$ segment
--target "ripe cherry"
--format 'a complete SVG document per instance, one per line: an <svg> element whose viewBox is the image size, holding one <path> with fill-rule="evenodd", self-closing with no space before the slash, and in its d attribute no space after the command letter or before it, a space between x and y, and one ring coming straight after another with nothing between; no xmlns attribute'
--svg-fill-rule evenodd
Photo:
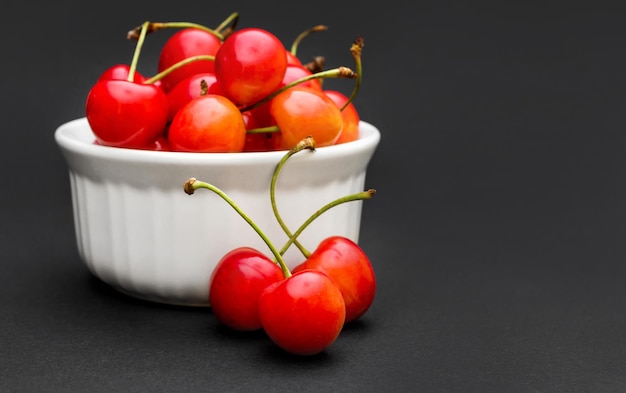
<svg viewBox="0 0 626 393"><path fill-rule="evenodd" d="M189 57L203 55L210 56L214 56L220 47L222 42L218 36L208 31L196 28L186 28L176 32L166 41L161 50L158 62L158 71L161 72L181 61ZM162 78L162 87L166 92L173 88L176 84L188 76L200 73L214 71L214 61L210 60L200 60L185 65L175 70Z"/></svg>
<svg viewBox="0 0 626 393"><path fill-rule="evenodd" d="M263 290L259 298L259 315L263 328L272 341L287 352L298 355L314 355L323 351L337 339L344 325L346 313L345 305L341 292L327 275L317 270L303 270L283 280L271 284Z"/></svg>
<svg viewBox="0 0 626 393"><path fill-rule="evenodd" d="M177 151L200 152L242 152L246 136L246 130L244 121L240 111L228 98L215 94L207 94L193 99L177 111L169 127L168 134L168 141L172 150Z"/></svg>
<svg viewBox="0 0 626 393"><path fill-rule="evenodd" d="M194 98L196 98L206 93L224 95L222 90L217 81L215 74L211 72L209 72L191 75L189 76L179 82L167 92L167 96L169 104L169 111L168 120L171 121L178 110ZM203 88L203 80L205 84Z"/></svg>
<svg viewBox="0 0 626 393"><path fill-rule="evenodd" d="M168 106L167 98L160 87L149 84L143 84L122 80L111 79L97 82L90 90L87 97L85 111L87 120L98 142L104 145L110 146L132 148L143 148L152 143L164 132L167 120Z"/></svg>
<svg viewBox="0 0 626 393"><path fill-rule="evenodd" d="M342 293L346 306L346 323L355 320L362 316L370 307L373 302L376 290L376 280L373 268L369 259L363 250L353 240L340 236L332 236L323 240L314 251L304 262L292 269L293 273L307 269L315 269L321 271L329 276Z"/></svg>
<svg viewBox="0 0 626 393"><path fill-rule="evenodd" d="M295 86L280 93L270 101L270 112L281 132L283 147L290 148L306 137L311 135L318 146L326 146L334 144L338 138L343 125L341 112L334 102L322 92L314 89L300 86Z"/></svg>
<svg viewBox="0 0 626 393"><path fill-rule="evenodd" d="M343 122L343 125L341 133L335 144L339 144L357 140L359 136L359 130L360 116L353 103L348 101L348 97L339 91L335 90L324 90L324 92L328 97L332 99L341 110Z"/></svg>
<svg viewBox="0 0 626 393"><path fill-rule="evenodd" d="M213 313L220 322L234 330L245 331L257 330L262 328L258 307L258 300L261 293L271 283L285 279L280 267L268 257L259 251L250 247L239 247L227 253L216 265L210 279L209 302Z"/></svg>
<svg viewBox="0 0 626 393"><path fill-rule="evenodd" d="M257 102L275 90L281 84L287 65L287 55L283 44L275 35L264 29L250 27L241 29L234 32L226 38L215 55L215 72L225 94L237 104L244 106Z"/></svg>
<svg viewBox="0 0 626 393"><path fill-rule="evenodd" d="M308 69L300 65L295 65L291 64L287 66L282 82L279 87L285 86L302 78L310 77L313 73ZM310 87L322 91L322 86L319 79L312 79L297 85L300 86Z"/></svg>
<svg viewBox="0 0 626 393"><path fill-rule="evenodd" d="M108 68L99 76L98 81L105 80L128 80L129 75L131 67L127 64L117 64ZM140 83L145 82L146 78L138 72L136 70L134 73L133 82Z"/></svg>

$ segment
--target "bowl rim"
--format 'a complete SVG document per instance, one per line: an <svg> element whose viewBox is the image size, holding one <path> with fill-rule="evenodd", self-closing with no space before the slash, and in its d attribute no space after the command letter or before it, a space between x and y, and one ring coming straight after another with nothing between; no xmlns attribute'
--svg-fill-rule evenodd
<svg viewBox="0 0 626 393"><path fill-rule="evenodd" d="M86 117L81 117L64 123L57 127L54 134L55 140L60 149L86 156L98 157L102 159L159 163L165 163L172 162L196 164L200 163L204 164L229 162L238 163L252 162L259 163L270 162L275 163L284 156L287 150L271 151L226 153L186 152L161 151L123 148L100 145L93 143L94 137ZM351 155L374 148L379 144L381 133L377 127L367 121L359 120L360 138L354 141L331 146L317 147L315 156L320 158ZM86 142L88 138L93 138L90 142Z"/></svg>

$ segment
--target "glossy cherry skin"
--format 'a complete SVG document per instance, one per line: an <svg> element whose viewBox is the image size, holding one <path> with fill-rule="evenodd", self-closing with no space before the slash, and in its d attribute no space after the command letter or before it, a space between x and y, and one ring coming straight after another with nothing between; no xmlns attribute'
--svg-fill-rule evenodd
<svg viewBox="0 0 626 393"><path fill-rule="evenodd" d="M165 94L159 87L149 84L143 84L120 80L111 80L98 81L89 91L86 102L86 118L98 142L102 145L131 148L143 148L153 143L164 132L167 120L168 104Z"/></svg>
<svg viewBox="0 0 626 393"><path fill-rule="evenodd" d="M340 135L343 124L341 112L335 103L321 91L311 88L297 86L280 93L270 101L270 113L280 129L283 147L288 149L294 146L305 137L312 136L318 147L333 145Z"/></svg>
<svg viewBox="0 0 626 393"><path fill-rule="evenodd" d="M248 152L273 151L282 149L281 136L281 132L267 132L263 133L247 133L246 140L244 147L244 151ZM249 110L242 112L246 125L246 130L268 127L275 125L275 122L269 112L269 103L264 103L264 104Z"/></svg>
<svg viewBox="0 0 626 393"><path fill-rule="evenodd" d="M215 74L211 72L205 72L207 73L202 73L191 75L177 83L176 85L167 92L167 96L169 104L169 109L168 120L171 121L178 110L194 98L196 98L202 95L201 81L205 81L207 85L207 93L213 94L224 95L222 90L217 81Z"/></svg>
<svg viewBox="0 0 626 393"><path fill-rule="evenodd" d="M169 67L185 59L195 56L201 55L214 56L221 45L222 41L215 35L203 30L194 28L186 28L176 32L166 41L161 50L157 68L159 72L163 71ZM206 72L214 72L214 61L210 60L199 60L185 65L165 76L161 79L162 83L162 88L167 92L183 79L191 75Z"/></svg>
<svg viewBox="0 0 626 393"><path fill-rule="evenodd" d="M288 50L286 50L287 61L288 65L295 65L302 66L302 63L300 59L295 55Z"/></svg>
<svg viewBox="0 0 626 393"><path fill-rule="evenodd" d="M227 37L215 55L215 72L222 88L228 97L237 104L244 106L255 103L274 91L281 84L287 65L287 58L286 51L281 41L273 34L266 30L252 27L238 30Z"/></svg>
<svg viewBox="0 0 626 393"><path fill-rule="evenodd" d="M342 113L343 125L341 133L335 144L350 142L358 139L359 135L359 130L360 116L353 103L351 102L340 112ZM339 108L342 108L348 100L347 96L340 92L335 90L324 90L324 93L336 103Z"/></svg>
<svg viewBox="0 0 626 393"><path fill-rule="evenodd" d="M307 260L294 268L292 272L296 272L311 269L319 270L329 276L340 290L343 296L346 308L346 323L355 320L362 316L370 307L374 300L376 289L376 278L371 262L363 250L353 241L347 238L339 236L332 236L323 240Z"/></svg>
<svg viewBox="0 0 626 393"><path fill-rule="evenodd" d="M259 251L250 247L239 247L229 252L219 261L211 275L209 291L209 302L213 313L219 321L230 328L240 331L249 331L258 330L262 328L258 307L258 302L261 292L269 285L284 279L283 273L279 266L265 255Z"/></svg>
<svg viewBox="0 0 626 393"><path fill-rule="evenodd" d="M285 279L270 285L264 289L259 298L259 313L263 329L274 343L287 352L298 355L314 355L323 351L337 339L343 327L345 320L345 305L341 292L327 275L317 270L302 270Z"/></svg>
<svg viewBox="0 0 626 393"><path fill-rule="evenodd" d="M311 71L304 67L299 65L289 64L286 69L285 74L281 83L280 87L284 86L302 78L308 77L312 75ZM299 83L298 86L312 87L313 88L321 91L322 89L319 79L311 79L311 80L304 82Z"/></svg>
<svg viewBox="0 0 626 393"><path fill-rule="evenodd" d="M128 80L129 70L130 72L130 66L126 64L117 64L108 68L99 76L98 81L105 80ZM138 72L136 70L134 74L133 82L140 83L145 82L146 78Z"/></svg>
<svg viewBox="0 0 626 393"><path fill-rule="evenodd" d="M168 129L168 140L170 147L173 151L202 152L242 152L246 136L246 130L244 121L240 111L229 99L223 96L214 94L206 94L191 100L176 113Z"/></svg>

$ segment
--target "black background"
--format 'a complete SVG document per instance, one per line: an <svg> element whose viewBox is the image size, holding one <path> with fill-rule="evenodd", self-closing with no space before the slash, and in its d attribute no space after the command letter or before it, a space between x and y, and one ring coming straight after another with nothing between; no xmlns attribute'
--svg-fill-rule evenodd
<svg viewBox="0 0 626 393"><path fill-rule="evenodd" d="M351 1L315 2L110 1L95 3L68 0L52 2L6 2L0 29L1 192L0 251L0 392L208 391L395 392L626 392L626 189L624 185L626 132L626 13L614 3L527 2L387 1L367 5ZM357 34L365 38L363 84L355 103L363 119L379 127L383 137L369 168L365 187L377 188L378 196L364 204L360 243L370 257L377 273L378 291L374 304L360 322L347 326L336 342L321 355L308 358L291 357L276 349L263 334L238 335L221 328L207 309L179 308L138 301L115 292L91 276L78 257L75 242L67 168L53 137L57 126L84 115L84 99L95 78L110 64L130 62L134 46L124 34L145 21L188 21L215 26L234 10L240 13L239 25L269 28L287 44L303 30L317 24L329 25L329 30L307 38L300 50L302 57L324 54L329 66L353 65L348 49ZM145 75L154 75L159 47L169 33L149 35L138 69ZM351 89L350 81L336 81L339 89Z"/></svg>

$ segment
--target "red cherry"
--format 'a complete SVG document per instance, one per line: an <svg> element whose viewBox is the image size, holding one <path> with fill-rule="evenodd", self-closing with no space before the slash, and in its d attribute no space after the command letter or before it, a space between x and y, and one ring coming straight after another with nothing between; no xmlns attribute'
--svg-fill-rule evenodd
<svg viewBox="0 0 626 393"><path fill-rule="evenodd" d="M335 144L350 142L358 139L359 135L359 128L360 116L353 103L351 101L342 111L343 127L340 135ZM334 101L339 108L342 108L348 100L347 96L340 92L335 90L324 90L325 94Z"/></svg>
<svg viewBox="0 0 626 393"><path fill-rule="evenodd" d="M159 87L149 84L142 84L121 80L103 80L96 83L89 92L86 101L86 117L97 140L103 145L132 148L143 148L152 143L164 132L167 120L168 103L165 94Z"/></svg>
<svg viewBox="0 0 626 393"><path fill-rule="evenodd" d="M286 51L281 41L273 34L267 30L256 28L244 28L233 33L227 37L215 55L215 72L224 92L236 103L244 106L255 103L275 91L282 81L287 65L287 58Z"/></svg>
<svg viewBox="0 0 626 393"><path fill-rule="evenodd" d="M280 267L260 251L249 247L240 247L229 252L218 262L212 274L210 281L209 302L213 313L220 322L233 329L241 331L249 331L261 329L261 324L258 307L258 300L261 293L269 284L285 279Z"/></svg>
<svg viewBox="0 0 626 393"><path fill-rule="evenodd" d="M202 152L242 152L246 136L246 130L244 121L240 111L233 103L224 96L213 94L206 94L191 100L176 113L169 127L168 134L168 141L172 150L177 151Z"/></svg>
<svg viewBox="0 0 626 393"><path fill-rule="evenodd" d="M304 262L292 269L293 273L308 269L316 269L329 276L342 293L346 307L346 323L355 320L362 316L370 307L373 302L376 290L376 280L374 271L369 259L363 250L353 241L347 238L339 236L332 236L323 240L312 254Z"/></svg>
<svg viewBox="0 0 626 393"><path fill-rule="evenodd" d="M300 65L294 65L292 64L287 66L283 80L280 87L287 85L299 79L311 76L313 73L308 69ZM306 82L299 83L298 86L310 87L321 91L322 87L319 79L313 79Z"/></svg>
<svg viewBox="0 0 626 393"><path fill-rule="evenodd" d="M298 355L312 355L322 352L336 340L342 330L345 319L345 304L341 293L330 278L318 270L303 270L285 279L274 283L265 288L259 298L259 314L263 328L272 341L287 352Z"/></svg>
<svg viewBox="0 0 626 393"><path fill-rule="evenodd" d="M193 56L203 55L214 56L217 52L222 42L216 35L201 29L193 28L185 28L175 33L166 41L161 50L158 62L158 71L161 72L179 62ZM199 60L180 67L162 78L162 88L167 92L186 77L195 74L214 71L214 62L210 60Z"/></svg>
<svg viewBox="0 0 626 393"><path fill-rule="evenodd" d="M167 96L169 104L169 111L168 120L171 121L178 110L192 99L202 95L201 81L205 80L207 87L206 93L224 95L222 90L217 81L215 74L210 72L191 75L177 83L176 85L167 92Z"/></svg>
<svg viewBox="0 0 626 393"><path fill-rule="evenodd" d="M291 148L307 136L312 136L318 147L333 145L338 138L342 128L342 113L334 102L322 92L311 88L295 86L280 93L270 101L270 112L280 130L282 137L283 148Z"/></svg>
<svg viewBox="0 0 626 393"><path fill-rule="evenodd" d="M282 146L281 141L281 136L280 132L270 132L252 133L248 132L246 136L246 140L243 151L248 152L271 151L279 150ZM246 111L242 112L246 125L246 129L249 130L274 126L275 122L269 112L269 103L264 103L264 104Z"/></svg>
<svg viewBox="0 0 626 393"><path fill-rule="evenodd" d="M128 80L129 70L130 72L130 66L126 64L117 64L108 68L99 76L98 81L105 80ZM140 83L144 82L146 79L145 77L136 71L135 71L134 75L133 82Z"/></svg>
<svg viewBox="0 0 626 393"><path fill-rule="evenodd" d="M288 65L295 65L302 66L302 63L300 59L290 51L288 50L286 50L287 62Z"/></svg>

